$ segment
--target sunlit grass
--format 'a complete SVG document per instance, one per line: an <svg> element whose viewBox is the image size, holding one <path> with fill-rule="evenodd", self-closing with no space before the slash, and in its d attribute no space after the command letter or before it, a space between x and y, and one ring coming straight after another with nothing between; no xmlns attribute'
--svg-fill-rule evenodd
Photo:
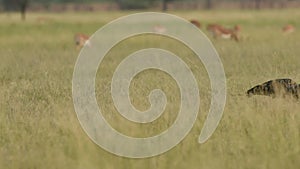
<svg viewBox="0 0 300 169"><path fill-rule="evenodd" d="M156 71L146 71L138 75L133 81L131 88L132 103L140 110L146 110L149 106L147 96L151 90L158 87L164 89L169 100L166 111L160 119L151 124L145 125L131 123L122 119L113 106L107 88L114 69L122 59L132 52L147 47L159 47L172 51L182 58L191 68L198 82L201 100L198 119L189 135L177 146L171 150L157 157L136 160L115 156L101 149L90 140L81 128L74 111L72 99L72 75L78 52L75 48L73 37L76 32L91 34L108 22L120 16L135 12L115 12L51 14L47 13L36 14L29 12L27 21L21 22L18 14L0 14L0 168L101 168L105 169L118 168L204 168L208 169L221 168L270 168L274 169L288 168L292 169L300 167L300 102L266 97L259 97L247 98L244 94L246 90L252 86L270 79L288 77L300 83L300 48L299 44L300 34L299 30L286 36L281 33L281 27L289 22L299 28L300 11L295 10L271 11L185 11L171 12L187 19L192 18L198 19L205 25L209 23L221 23L229 27L239 23L242 27L242 39L240 43L221 39L212 41L219 53L225 69L227 80L227 101L224 114L219 126L213 136L205 144L199 145L197 140L210 105L209 86L209 80L202 64L192 52L175 40L156 36L146 36L134 37L119 44L107 55L97 74L97 83L96 90L98 103L108 113L104 116L116 129L129 135L140 137L154 135L167 129L175 119L179 103L179 92L175 82L169 75ZM37 21L40 16L46 19L41 22Z"/></svg>

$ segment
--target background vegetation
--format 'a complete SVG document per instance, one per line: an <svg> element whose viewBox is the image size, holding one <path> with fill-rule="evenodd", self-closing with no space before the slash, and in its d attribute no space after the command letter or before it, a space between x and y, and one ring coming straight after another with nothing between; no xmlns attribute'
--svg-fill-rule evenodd
<svg viewBox="0 0 300 169"><path fill-rule="evenodd" d="M5 169L60 168L88 169L97 168L107 169L162 168L188 168L192 169L200 168L213 169L217 168L272 169L294 169L300 167L300 103L296 101L263 97L246 98L244 94L249 87L270 79L289 77L300 83L299 30L289 35L283 35L280 28L289 22L299 28L300 11L291 9L281 10L241 11L237 10L203 11L184 11L170 12L187 19L194 18L200 20L203 25L210 23L219 23L229 27L239 23L242 28L242 39L239 43L222 39L214 40L208 34L220 55L223 62L227 78L228 92L224 115L215 133L205 144L199 145L197 140L210 104L209 81L205 70L195 55L187 48L177 41L163 37L153 35L133 37L117 45L106 57L98 72L96 90L98 103L106 113L105 117L116 129L126 134L134 136L149 136L165 130L175 120L179 102L177 86L173 80L166 74L155 71L146 71L138 75L134 80L131 86L132 101L137 108L143 110L149 107L147 99L148 92L157 87L162 88L168 96L168 104L163 116L157 121L148 125L142 125L125 122L115 111L106 88L110 80L111 74L120 60L133 51L148 47L158 47L170 50L180 56L191 68L197 78L200 90L201 104L198 119L189 135L177 146L171 150L159 156L145 159L133 159L123 158L110 154L93 143L82 130L74 112L71 87L73 69L79 52L75 48L73 37L76 32L91 34L109 21L136 11L121 11L89 13L66 13L62 14L48 13L29 13L26 22L21 22L17 13L0 14L0 124L0 167Z"/></svg>

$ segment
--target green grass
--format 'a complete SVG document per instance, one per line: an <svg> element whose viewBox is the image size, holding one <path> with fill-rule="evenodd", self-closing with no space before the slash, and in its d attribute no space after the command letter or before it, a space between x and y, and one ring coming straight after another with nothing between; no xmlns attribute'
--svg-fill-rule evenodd
<svg viewBox="0 0 300 169"><path fill-rule="evenodd" d="M242 41L238 43L226 40L212 40L223 62L227 79L227 99L224 115L215 133L205 144L198 144L197 140L210 105L209 81L205 68L193 53L179 42L168 38L150 35L134 37L126 40L115 46L105 58L98 71L96 91L99 106L106 112L104 115L114 128L128 135L139 137L154 135L165 130L174 122L179 106L179 93L178 88L174 80L166 74L158 71L146 71L139 74L133 81L130 89L132 102L139 110L146 110L149 106L147 99L149 92L155 88L160 88L165 91L168 99L168 104L162 117L150 124L134 124L123 119L114 108L108 89L113 71L123 58L134 51L148 47L158 47L169 50L181 57L190 67L195 75L199 85L201 101L201 108L196 122L191 132L181 143L171 150L159 156L145 159L130 159L120 157L110 154L93 143L83 131L77 119L72 100L72 81L73 69L79 52L75 49L73 37L76 32L91 34L106 23L121 16L135 12L115 12L50 14L46 13L36 14L29 14L27 22L21 22L18 14L0 14L0 167L5 169L62 168L90 169L95 168L111 169L116 168L179 168L203 168L207 169L226 168L296 169L300 167L300 102L277 98L261 97L246 98L244 94L246 90L252 86L270 79L289 77L300 83L300 48L299 44L300 34L300 10L271 10L267 11L179 11L171 13L188 19L193 18L199 19L204 25L217 22L229 26L239 23L242 27ZM294 24L298 30L292 34L286 36L281 34L281 27L288 23ZM43 23L36 22L39 17L47 18Z"/></svg>

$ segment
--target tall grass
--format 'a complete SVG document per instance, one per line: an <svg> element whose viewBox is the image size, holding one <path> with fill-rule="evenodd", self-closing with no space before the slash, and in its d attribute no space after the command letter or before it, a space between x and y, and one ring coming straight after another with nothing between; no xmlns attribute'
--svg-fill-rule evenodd
<svg viewBox="0 0 300 169"><path fill-rule="evenodd" d="M168 104L162 117L150 124L143 125L131 123L123 119L114 108L110 95L107 89L114 69L123 58L134 51L148 47L160 47L171 51L179 56L188 64L195 75L200 89L201 105L198 118L191 132L181 143L171 150L159 156L143 159L130 159L120 157L110 154L93 143L82 130L76 116L73 106L71 91L72 72L79 52L74 48L73 36L77 31L91 34L106 23L129 12L94 13L38 14L29 14L27 22L20 22L18 14L0 14L0 168L20 168L24 169L41 168L76 168L80 169L97 168L109 169L116 168L204 168L208 169L223 168L270 168L275 169L288 168L292 169L300 167L300 102L278 98L260 97L247 98L244 94L247 88L270 79L288 77L300 83L300 48L299 44L300 34L299 30L287 36L282 35L280 29L284 24L291 23L300 29L300 12L296 10L274 11L179 11L173 13L188 19L193 18L199 19L204 25L208 23L221 23L230 27L239 23L242 27L242 41L238 43L221 39L212 41L220 55L225 69L227 80L227 100L224 115L215 133L206 143L201 145L197 143L197 139L208 111L210 102L209 81L205 68L193 53L179 42L165 37L151 35L139 36L128 39L115 46L105 58L98 70L96 92L99 106L104 110L106 118L114 128L128 135L139 137L154 135L167 129L175 120L180 103L178 87L173 79L167 74L157 71L145 71L141 73L133 80L130 90L132 103L140 110L146 110L149 106L147 96L152 89L159 88L164 90L168 98ZM47 18L42 22L37 22L39 17Z"/></svg>

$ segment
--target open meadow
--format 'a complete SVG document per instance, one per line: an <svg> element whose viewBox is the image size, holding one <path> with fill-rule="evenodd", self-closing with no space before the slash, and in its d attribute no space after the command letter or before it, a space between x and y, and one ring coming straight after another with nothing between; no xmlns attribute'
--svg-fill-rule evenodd
<svg viewBox="0 0 300 169"><path fill-rule="evenodd" d="M139 11L122 12L118 11L91 13L28 13L27 21L21 21L18 13L0 13L0 157L0 169L24 169L57 168L92 169L96 168L107 169L165 169L169 168L178 169L186 168L191 169L293 169L300 168L300 101L262 96L246 97L245 92L253 86L271 79L282 78L291 78L300 84L300 9L285 9L285 10L239 11L216 10L208 11L171 11L170 13L188 19L198 19L203 26L202 30L212 41L223 63L227 80L227 98L224 114L217 129L210 139L203 144L198 144L197 140L210 106L210 82L204 66L191 50L176 40L155 35L143 35L129 38L116 45L106 56L98 71L96 81L96 92L98 104L104 112L105 118L115 129L130 136L139 137L152 136L165 130L173 123L179 110L180 96L176 82L168 75L157 70L147 70L137 75L133 80L130 87L131 100L138 110L146 110L150 105L146 97L152 89L159 88L165 91L168 101L164 114L157 120L149 124L139 124L128 122L118 114L113 105L109 87L114 70L125 57L135 51L146 48L155 47L169 50L181 57L192 70L198 82L201 101L197 120L188 136L178 145L169 151L156 157L141 159L133 159L118 157L100 148L90 140L81 127L74 110L72 95L72 81L73 71L79 52L74 45L74 34L79 32L91 35L102 26L116 18ZM230 27L238 23L241 27L241 40L237 42L223 39L213 39L204 27L211 23L217 23ZM297 30L290 34L284 35L281 30L285 24L293 24Z"/></svg>

